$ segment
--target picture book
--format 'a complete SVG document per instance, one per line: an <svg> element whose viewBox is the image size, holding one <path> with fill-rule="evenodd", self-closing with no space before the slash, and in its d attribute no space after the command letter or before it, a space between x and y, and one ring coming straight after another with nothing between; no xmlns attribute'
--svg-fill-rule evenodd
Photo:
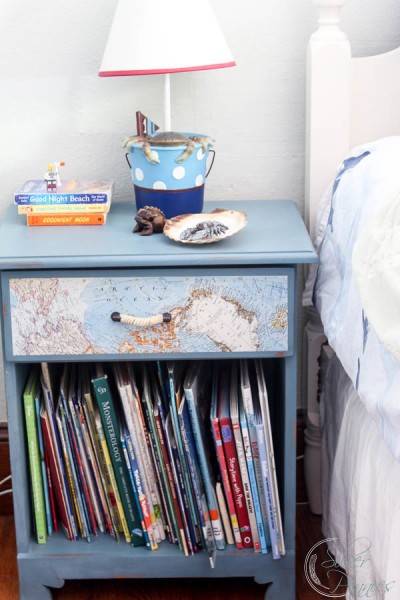
<svg viewBox="0 0 400 600"><path fill-rule="evenodd" d="M133 498L133 494L120 440L120 434L115 407L111 393L107 375L104 374L92 379L92 385L97 402L114 470L115 475L120 493L122 503L130 534L132 544L135 546L145 545L145 541L141 527L139 514Z"/></svg>
<svg viewBox="0 0 400 600"><path fill-rule="evenodd" d="M104 225L106 221L107 213L74 213L64 213L50 214L46 213L38 214L27 214L26 219L28 226L77 226Z"/></svg>
<svg viewBox="0 0 400 600"><path fill-rule="evenodd" d="M21 188L14 195L14 203L18 205L33 205L72 204L102 204L111 202L113 186L113 181L87 181L67 180L57 187L54 192L48 192L45 180L30 180L25 182Z"/></svg>
<svg viewBox="0 0 400 600"><path fill-rule="evenodd" d="M41 466L38 434L36 420L36 415L35 398L38 396L40 387L40 377L39 368L34 367L31 371L23 394L28 451L30 471L33 503L33 508L37 541L40 544L45 544L47 540L47 529L42 472Z"/></svg>
<svg viewBox="0 0 400 600"><path fill-rule="evenodd" d="M218 418L220 426L223 445L235 506L243 548L248 548L253 547L253 542L249 518L243 486L231 418L230 411L230 388L231 382L229 365L220 368L218 390Z"/></svg>
<svg viewBox="0 0 400 600"><path fill-rule="evenodd" d="M191 421L193 434L195 441L197 451L207 499L215 541L217 549L221 550L225 549L225 541L222 524L219 512L212 473L211 458L211 448L212 442L211 435L207 435L205 425L209 418L210 402L211 393L210 386L210 378L207 372L210 366L206 363L200 362L193 362L189 368L184 383L184 389Z"/></svg>
<svg viewBox="0 0 400 600"><path fill-rule="evenodd" d="M264 428L268 467L271 483L271 490L274 507L274 513L276 524L280 556L285 554L285 549L279 497L275 461L273 445L271 425L268 395L264 372L261 360L258 359L254 361L258 386L262 417Z"/></svg>
<svg viewBox="0 0 400 600"><path fill-rule="evenodd" d="M218 416L218 391L219 369L215 363L213 371L213 375L212 396L210 412L211 428L222 482L228 506L230 520L236 545L239 549L243 547L238 522L233 494L231 485L228 468L222 441L219 421Z"/></svg>
<svg viewBox="0 0 400 600"><path fill-rule="evenodd" d="M254 547L255 552L260 552L260 544L252 493L247 465L246 457L239 417L238 371L238 364L235 360L232 364L231 374L230 395L230 415L235 443L239 467L243 489Z"/></svg>

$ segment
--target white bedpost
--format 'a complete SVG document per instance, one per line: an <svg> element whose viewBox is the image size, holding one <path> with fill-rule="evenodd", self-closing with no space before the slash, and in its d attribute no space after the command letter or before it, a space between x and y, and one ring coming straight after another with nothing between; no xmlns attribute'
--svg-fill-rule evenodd
<svg viewBox="0 0 400 600"><path fill-rule="evenodd" d="M339 13L346 0L311 0L317 7L319 15L319 28L309 39L307 59L306 108L306 162L305 185L305 209L306 223L312 235L314 232L315 215L318 202L339 165L350 148L351 75L351 51L347 36L339 29Z"/></svg>

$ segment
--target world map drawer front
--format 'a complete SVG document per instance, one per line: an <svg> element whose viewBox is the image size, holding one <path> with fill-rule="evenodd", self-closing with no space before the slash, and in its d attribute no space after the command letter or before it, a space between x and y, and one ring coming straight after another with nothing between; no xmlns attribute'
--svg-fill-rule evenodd
<svg viewBox="0 0 400 600"><path fill-rule="evenodd" d="M143 355L185 354L248 353L262 352L285 353L291 351L291 334L288 322L289 299L293 294L294 273L291 268L274 269L253 268L249 274L249 269L156 270L140 271L139 277L128 271L108 272L99 276L82 276L82 270L73 275L57 277L46 274L8 276L9 309L6 324L11 334L11 344L6 344L12 357L35 356L39 357L104 355L111 356L128 354ZM110 317L115 312L144 317L167 312L172 316L170 322L143 327L115 322Z"/></svg>

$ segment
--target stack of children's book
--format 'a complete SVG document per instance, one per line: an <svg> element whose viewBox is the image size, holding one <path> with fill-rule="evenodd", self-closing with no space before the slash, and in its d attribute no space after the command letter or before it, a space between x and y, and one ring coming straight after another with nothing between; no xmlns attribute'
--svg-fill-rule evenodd
<svg viewBox="0 0 400 600"><path fill-rule="evenodd" d="M32 367L23 396L24 403L35 531L38 543L44 543L60 526L69 540L83 538L89 542L101 533L153 551L165 540L177 546L187 556L206 550L211 566L215 565L217 550L224 550L227 544L280 558L285 552L270 422L268 396L263 362L257 361L123 362L92 365L67 363L63 365L44 363Z"/></svg>
<svg viewBox="0 0 400 600"><path fill-rule="evenodd" d="M31 180L24 183L22 187L14 196L14 202L18 207L18 213L26 216L27 226L56 226L79 225L104 225L111 205L113 181L83 181L69 180L61 183L51 191L48 186L48 182L44 180Z"/></svg>

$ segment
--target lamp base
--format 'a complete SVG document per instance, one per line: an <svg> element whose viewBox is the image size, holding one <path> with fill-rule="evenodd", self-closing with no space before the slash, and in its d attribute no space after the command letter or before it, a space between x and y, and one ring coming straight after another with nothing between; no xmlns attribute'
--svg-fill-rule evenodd
<svg viewBox="0 0 400 600"><path fill-rule="evenodd" d="M167 219L183 214L193 214L202 212L204 204L204 185L193 188L181 190L157 190L139 187L134 185L136 204L137 211L146 206L152 206L160 209L164 214Z"/></svg>

